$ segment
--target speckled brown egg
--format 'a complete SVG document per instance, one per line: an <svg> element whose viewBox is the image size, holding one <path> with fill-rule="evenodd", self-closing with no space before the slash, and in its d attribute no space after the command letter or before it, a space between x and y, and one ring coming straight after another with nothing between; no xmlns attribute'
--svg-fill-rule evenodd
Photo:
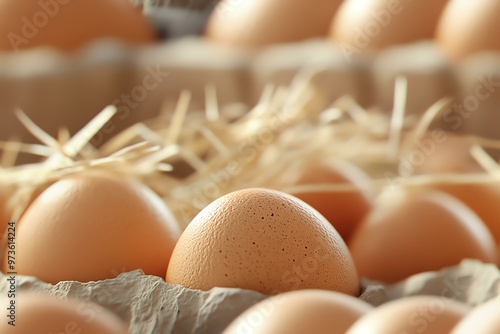
<svg viewBox="0 0 500 334"><path fill-rule="evenodd" d="M306 203L290 195L274 190L256 188L236 191L217 199L200 212L187 227L181 236L173 252L166 276L167 282L195 289L209 290L214 287L231 287L255 290L267 294L276 294L282 292L301 289L319 289L336 291L356 296L359 294L359 280L351 256L341 237L327 220Z"/></svg>

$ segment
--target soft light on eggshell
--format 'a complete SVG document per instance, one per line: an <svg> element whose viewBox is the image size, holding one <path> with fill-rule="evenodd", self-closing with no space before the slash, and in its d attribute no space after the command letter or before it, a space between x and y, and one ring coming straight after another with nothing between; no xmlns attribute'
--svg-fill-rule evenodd
<svg viewBox="0 0 500 334"><path fill-rule="evenodd" d="M357 296L359 292L359 281L353 262L345 243L329 222L309 205L290 195L274 190L256 188L232 192L218 199L207 206L195 217L182 234L173 252L166 278L168 283L179 284L192 289L209 290L215 287L229 287L249 289L266 294L272 294L301 289L316 289L331 290Z"/></svg>
<svg viewBox="0 0 500 334"><path fill-rule="evenodd" d="M207 38L218 43L241 47L260 47L273 44L284 43L290 43L312 38L327 37L329 25L336 11L343 0L331 0L327 1L319 0L300 1L278 0L222 0L211 15L205 33Z"/></svg>
<svg viewBox="0 0 500 334"><path fill-rule="evenodd" d="M442 49L451 59L460 60L479 52L488 51L500 51L500 40L498 36L500 33L500 2L488 0L476 0L472 1L464 0L450 0L442 15L437 30L436 39Z"/></svg>
<svg viewBox="0 0 500 334"><path fill-rule="evenodd" d="M407 152L404 156L410 157L413 152L419 151L425 154L425 159L418 159L419 164L412 164L413 170L410 170L415 174L427 174L450 173L479 173L485 171L472 155L471 151L473 144L469 143L464 137L454 134L446 133L438 144L431 134L425 135L417 144L408 147ZM410 164L411 159L407 159Z"/></svg>
<svg viewBox="0 0 500 334"><path fill-rule="evenodd" d="M448 0L425 0L411 1L389 0L345 0L337 12L330 29L330 37L341 46L345 52L358 54L368 50L379 49L395 45L415 42L420 40L433 39L437 23L444 7Z"/></svg>
<svg viewBox="0 0 500 334"><path fill-rule="evenodd" d="M241 333L252 334L273 334L277 333L296 334L310 333L321 334L344 334L348 328L360 318L373 309L371 305L354 297L332 291L316 290L303 290L284 293L271 297L253 306L238 317L223 333L228 334L237 334ZM260 319L257 323L254 319Z"/></svg>
<svg viewBox="0 0 500 334"><path fill-rule="evenodd" d="M7 224L11 218L9 212L8 214L7 202L9 197L8 196L8 192L6 188L1 183L0 185L0 240L1 240L7 228Z"/></svg>
<svg viewBox="0 0 500 334"><path fill-rule="evenodd" d="M495 239L496 243L500 245L500 207L498 204L500 200L500 182L492 180L491 182L485 183L444 183L436 182L428 187L445 192L455 197L464 203L474 211L482 220L488 228ZM469 174L486 173L471 153L472 144L465 141L464 138L454 135L447 135L445 142L435 146L435 148L431 153L427 155L423 163L415 168L415 174L438 174L457 173L464 174L464 178Z"/></svg>
<svg viewBox="0 0 500 334"><path fill-rule="evenodd" d="M176 220L161 199L143 184L119 175L102 172L93 171L71 176L60 180L49 187L32 203L17 224L17 238L16 271L22 275L32 275L46 282L55 284L60 281L74 280L84 282L114 278L121 273L141 268L148 275L164 276L172 252L180 233ZM4 258L3 271L7 271L7 263Z"/></svg>
<svg viewBox="0 0 500 334"><path fill-rule="evenodd" d="M64 300L33 293L29 292L18 292L16 296L16 311L15 327L8 324L10 318L4 317L0 323L0 333L5 334L44 334L51 333L58 334L63 333L68 334L72 333L113 334L128 334L129 332L125 323L111 312L96 304L86 301L72 299ZM4 297L0 301L0 306L2 310L6 310L10 305L12 299Z"/></svg>
<svg viewBox="0 0 500 334"><path fill-rule="evenodd" d="M491 183L459 184L433 184L432 187L441 191L448 193L463 202L477 214L488 228L498 244L500 244L500 207L498 204L500 200L500 182L496 181L492 181Z"/></svg>
<svg viewBox="0 0 500 334"><path fill-rule="evenodd" d="M376 308L356 322L346 333L351 334L417 334L421 333L430 334L439 334L450 333L451 329L469 312L470 307L465 304L457 302L453 300L442 297L428 296L412 296L386 303Z"/></svg>
<svg viewBox="0 0 500 334"><path fill-rule="evenodd" d="M464 259L475 259L488 263L496 263L496 246L492 236L479 217L464 204L448 194L436 191L413 192L402 189L397 190L390 188L377 199L373 210L360 225L350 240L349 247L360 276L389 283L394 283L421 272L434 271L458 264Z"/></svg>
<svg viewBox="0 0 500 334"><path fill-rule="evenodd" d="M153 42L157 39L155 30L146 17L128 0L26 0L20 1L0 0L0 51L15 51L39 47L53 47L67 51L73 51L81 48L91 42L105 38L114 38L130 44L144 44Z"/></svg>
<svg viewBox="0 0 500 334"><path fill-rule="evenodd" d="M315 191L292 194L307 203L320 212L336 229L345 241L349 240L351 233L371 209L374 196L374 191L370 185L371 180L369 176L356 166L347 162L336 161L335 163L331 162L326 162L318 164L309 164L300 174L297 180L295 181L296 185L317 185L321 184L344 185L351 185L354 189L346 191Z"/></svg>
<svg viewBox="0 0 500 334"><path fill-rule="evenodd" d="M472 310L469 314L460 321L452 331L451 334L489 333L500 333L500 297L496 297Z"/></svg>

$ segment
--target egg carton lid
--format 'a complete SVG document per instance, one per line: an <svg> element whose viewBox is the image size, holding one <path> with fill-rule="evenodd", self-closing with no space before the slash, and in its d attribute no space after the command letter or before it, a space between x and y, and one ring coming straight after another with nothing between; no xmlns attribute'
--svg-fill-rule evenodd
<svg viewBox="0 0 500 334"><path fill-rule="evenodd" d="M84 283L72 281L61 282L55 285L44 283L33 277L17 276L18 291L30 291L47 293L55 297L64 298L70 297L99 304L112 311L129 324L130 334L188 334L219 333L247 308L268 297L255 291L232 288L214 288L209 291L194 290L167 283L160 277L144 275L141 270L123 273L114 279ZM362 283L362 293L359 298L373 305L377 306L389 301L413 295L430 295L442 298L449 298L475 306L500 295L500 270L494 265L486 264L473 260L465 260L459 265L438 271L418 274L396 284L390 285L364 279ZM8 277L0 274L0 291L5 294L9 288Z"/></svg>

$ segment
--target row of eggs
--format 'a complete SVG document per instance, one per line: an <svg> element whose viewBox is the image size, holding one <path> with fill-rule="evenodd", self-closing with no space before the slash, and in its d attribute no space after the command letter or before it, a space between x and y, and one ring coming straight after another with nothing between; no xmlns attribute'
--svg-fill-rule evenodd
<svg viewBox="0 0 500 334"><path fill-rule="evenodd" d="M419 40L436 38L446 54L453 59L459 59L482 50L500 49L500 44L496 38L495 31L499 31L500 3L496 1L482 0L477 1L457 0L381 0L291 1L284 0L240 1L228 0L222 2L217 8L208 24L207 35L214 40L228 44L240 46L260 46L277 43L295 42L304 39L330 36L334 40L349 54L356 54L368 52L393 45L411 43Z"/></svg>
<svg viewBox="0 0 500 334"><path fill-rule="evenodd" d="M441 334L497 333L500 328L498 313L500 305L500 299L493 299L473 309L467 305L444 297L426 296L414 296L392 301L375 309L370 304L355 298L335 292L316 290L302 290L271 297L254 305L239 316L224 330L224 334L246 333L251 334L274 334L278 333L297 334L308 333L323 334L379 334L414 333ZM104 334L124 334L129 333L124 322L114 314L94 303L76 299L62 300L32 293L23 293L18 297L19 303L17 312L22 313L23 317L17 321L10 321L13 326L7 321L0 322L0 329L3 334L36 333L81 333ZM8 298L1 298L0 305L4 310L9 303Z"/></svg>
<svg viewBox="0 0 500 334"><path fill-rule="evenodd" d="M306 39L331 36L347 53L354 54L368 52L389 46L436 38L446 54L453 59L460 59L484 50L499 50L500 46L495 34L500 28L500 2L487 0L468 1L464 0L423 0L419 1L399 0L322 0L306 1L270 0L222 0L209 17L205 30L207 38L216 42L236 47L260 47L272 44L297 42ZM151 22L129 0L109 1L28 0L21 2L2 0L0 4L0 30L0 51L13 51L42 46L52 46L69 51L75 50L97 39L106 38L117 38L133 44L146 44L158 41L158 33Z"/></svg>
<svg viewBox="0 0 500 334"><path fill-rule="evenodd" d="M18 254L15 270L56 284L61 278L88 281L118 274L112 268L128 270L136 266L153 275L163 276L167 265L166 281L193 289L209 291L213 287L238 287L256 290L274 296L246 311L227 329L227 333L304 333L309 328L315 333L342 333L349 327L349 333L397 333L401 331L418 332L424 326L429 334L448 332L463 318L454 333L465 333L472 327L483 326L481 333L498 325L498 299L471 312L470 307L443 297L414 297L392 302L373 310L371 306L358 299L360 292L359 278L354 267L360 263L359 256L381 256L380 252L370 249L374 242L383 242L392 252L378 258L372 257L369 266L387 275L414 269L424 262L428 265L459 260L455 255L473 256L486 261L495 258L493 238L479 219L461 203L444 194L428 192L421 196L410 194L394 202L394 195L379 202L357 232L350 251L330 223L306 204L287 194L265 189L247 189L231 193L218 199L202 210L181 235L174 225L175 220L151 191L136 183L118 176L96 172L72 176L57 182L39 196L21 219L17 228ZM21 294L23 317L20 321L21 328L35 325L58 326L71 322L72 326L113 326L93 333L125 333L124 325L103 311L92 325L83 323L81 309L76 303L66 305ZM34 310L43 302L53 313L42 318ZM272 308L265 318L255 325L255 314ZM392 258L403 260L388 268L383 264ZM343 203L333 200L330 205L341 211ZM431 321L422 315L422 309L433 312ZM4 258L4 272L9 271L12 264ZM403 256L409 249L414 251L409 259ZM0 304L7 306L5 297ZM248 330L249 323L255 327ZM477 324L478 318L485 320Z"/></svg>
<svg viewBox="0 0 500 334"><path fill-rule="evenodd" d="M4 251L3 272L15 270L21 275L31 275L50 283L72 280L84 282L113 278L120 272L142 269L146 274L165 277L168 268L167 281L206 291L216 286L245 288L268 294L300 288L322 288L345 292L354 295L358 294L357 276L390 283L401 281L412 275L455 265L467 257L489 263L498 263L497 249L500 245L500 211L496 204L500 196L499 183L492 179L487 183L459 184L407 184L396 179L377 195L369 176L350 162L312 164L303 170L300 178L289 181L290 185L310 185L341 184L353 187L347 192L325 192L320 189L302 193L292 193L295 199L267 190L242 190L227 194L203 208L182 233L178 219L152 190L140 183L106 173L87 172L63 178L44 191L40 190L31 197L32 202L17 223L7 223L12 217L11 206L16 198L5 189L0 189L0 220L0 236L4 233L2 251L7 249L6 241L18 243L17 266L12 269ZM463 179L483 173L478 163L467 160L469 145L452 136L417 170L420 176L437 176L456 171ZM308 266L310 261L322 266L322 270L299 280L292 274L282 282L281 272L297 265ZM321 213L319 220L310 210ZM331 257L332 261L324 261L324 256Z"/></svg>

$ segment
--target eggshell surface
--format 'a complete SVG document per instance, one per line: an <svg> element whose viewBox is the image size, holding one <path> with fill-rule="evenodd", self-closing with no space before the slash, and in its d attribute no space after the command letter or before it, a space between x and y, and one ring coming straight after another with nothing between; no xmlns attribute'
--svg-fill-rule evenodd
<svg viewBox="0 0 500 334"><path fill-rule="evenodd" d="M210 17L205 33L208 39L218 43L234 46L252 48L281 43L291 43L307 39L327 36L330 23L342 0L332 0L328 1L318 0L303 1L296 0L223 0L218 5Z"/></svg>
<svg viewBox="0 0 500 334"><path fill-rule="evenodd" d="M2 186L0 183L0 241L7 228L7 224L11 218L9 212L8 214L7 205L8 195L6 190L2 188Z"/></svg>
<svg viewBox="0 0 500 334"><path fill-rule="evenodd" d="M347 334L416 334L420 333L431 334L438 334L449 333L454 326L459 321L469 312L470 308L466 305L443 297L425 296L413 296L389 302L378 307L355 323L347 332Z"/></svg>
<svg viewBox="0 0 500 334"><path fill-rule="evenodd" d="M436 39L444 52L452 59L457 60L464 59L476 53L484 51L500 51L500 41L497 36L500 32L500 2L496 1L486 0L466 1L468 0L450 0L443 13L438 26L436 35Z"/></svg>
<svg viewBox="0 0 500 334"><path fill-rule="evenodd" d="M436 26L442 11L448 0L428 0L410 1L388 0L346 0L339 9L333 21L330 32L331 38L350 52L361 53L367 50L374 50L400 44L410 43L426 39L433 39Z"/></svg>
<svg viewBox="0 0 500 334"><path fill-rule="evenodd" d="M83 334L87 333L96 334L129 334L128 330L126 326L119 318L109 311L96 304L72 299L66 300L57 299L31 293L18 293L16 299L15 307L16 309L15 326L9 325L9 318L3 319L0 323L0 332L3 334L19 334L78 333ZM4 298L0 299L0 305L3 310L8 308L12 299Z"/></svg>
<svg viewBox="0 0 500 334"><path fill-rule="evenodd" d="M474 309L458 323L451 333L456 334L483 333L487 334L500 333L500 297L497 297L483 304L478 306Z"/></svg>
<svg viewBox="0 0 500 334"><path fill-rule="evenodd" d="M422 186L430 189L434 189L442 191L451 195L463 202L477 214L486 225L495 239L496 243L500 245L500 207L496 204L500 199L500 183L494 179L487 183L479 182L460 182L452 183L440 182L439 174L463 174L464 181L470 174L487 176L486 172L472 155L471 151L473 144L466 141L463 137L448 134L443 142L432 146L427 146L427 154L420 164L413 167L415 173L423 175L435 174L437 181L431 184ZM431 137L426 137L421 141L424 143ZM410 155L414 148L409 149ZM426 144L420 144L421 147Z"/></svg>
<svg viewBox="0 0 500 334"><path fill-rule="evenodd" d="M496 243L500 245L500 208L497 204L500 200L500 182L493 180L491 182L485 183L451 183L435 182L428 187L448 193L461 201L469 207L480 217L495 239ZM440 174L455 173L464 174L464 179L469 174L482 174L486 175L486 172L471 154L472 144L457 136L452 136L448 135L446 141L436 146L435 151L427 157L420 166L416 166L415 170L417 174Z"/></svg>
<svg viewBox="0 0 500 334"><path fill-rule="evenodd" d="M121 273L141 268L146 274L163 276L180 231L172 214L159 197L143 184L125 177L104 172L93 171L64 178L53 184L40 195L30 206L17 224L16 255L16 269L19 274L35 276L43 281L55 284L60 281L73 280L84 282L114 278ZM10 271L5 260L3 266L4 272Z"/></svg>
<svg viewBox="0 0 500 334"><path fill-rule="evenodd" d="M173 252L166 278L168 283L179 284L192 289L209 290L214 287L234 287L254 290L267 294L275 294L287 291L302 289L316 289L331 290L357 296L359 292L359 281L353 262L345 243L328 221L309 205L290 195L274 190L255 188L236 191L224 196L211 203L195 217L182 234Z"/></svg>
<svg viewBox="0 0 500 334"><path fill-rule="evenodd" d="M410 192L389 190L378 198L373 211L365 219L354 233L349 243L349 247L360 276L389 283L394 283L415 274L423 272L440 270L442 268L459 264L464 259L476 259L488 263L496 263L496 246L493 238L479 217L461 202L449 195L436 191Z"/></svg>
<svg viewBox="0 0 500 334"><path fill-rule="evenodd" d="M156 33L152 25L142 13L129 0L26 0L20 1L0 0L0 51L16 51L38 47L53 47L66 51L74 51L93 41L104 38L115 38L130 44L145 44L156 40Z"/></svg>
<svg viewBox="0 0 500 334"><path fill-rule="evenodd" d="M276 333L299 334L307 333L324 334L344 334L347 329L362 316L373 309L372 305L353 297L335 292L319 290L300 290L281 294L267 299L253 306L238 317L223 333L230 334L246 333L251 334L272 334Z"/></svg>
<svg viewBox="0 0 500 334"><path fill-rule="evenodd" d="M328 192L316 191L293 194L298 198L307 203L320 212L335 228L345 241L348 241L353 231L367 213L371 210L374 197L374 191L369 187L370 179L361 169L351 164L338 162L334 164L325 163L317 165L312 165L304 171L297 181L297 185L332 184L347 184L352 185L353 189L348 191L334 191Z"/></svg>

